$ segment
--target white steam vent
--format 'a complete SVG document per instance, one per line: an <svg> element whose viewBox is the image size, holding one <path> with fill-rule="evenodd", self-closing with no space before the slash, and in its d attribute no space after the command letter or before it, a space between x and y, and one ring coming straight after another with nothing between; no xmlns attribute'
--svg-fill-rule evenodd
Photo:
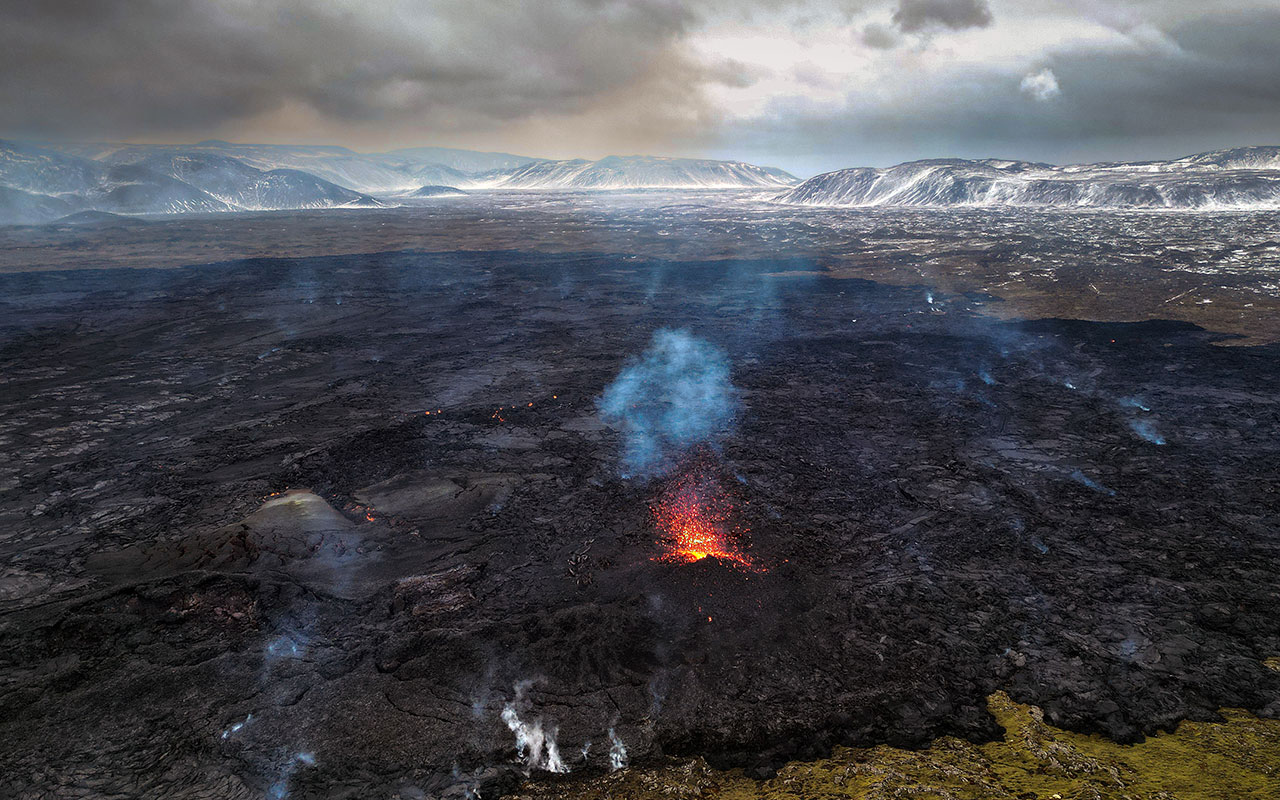
<svg viewBox="0 0 1280 800"><path fill-rule="evenodd" d="M522 682L516 685L514 699L506 705L501 713L502 719L515 736L517 755L528 769L539 769L555 773L568 773L569 769L561 758L556 740L557 729L553 726L544 730L540 717L531 723L523 720L520 716L517 707L523 699L529 682Z"/></svg>
<svg viewBox="0 0 1280 800"><path fill-rule="evenodd" d="M609 728L608 734L610 741L610 748L609 753L610 767L613 771L625 768L628 762L627 748L613 728Z"/></svg>

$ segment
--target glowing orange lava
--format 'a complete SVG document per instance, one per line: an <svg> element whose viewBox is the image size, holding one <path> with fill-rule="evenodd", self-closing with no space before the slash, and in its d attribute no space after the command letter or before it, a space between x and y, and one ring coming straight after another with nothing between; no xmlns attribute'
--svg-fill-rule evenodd
<svg viewBox="0 0 1280 800"><path fill-rule="evenodd" d="M729 523L733 510L732 501L714 477L700 469L693 469L672 482L652 510L666 550L659 560L690 563L713 557L740 567L752 568L752 561L737 549L731 538Z"/></svg>

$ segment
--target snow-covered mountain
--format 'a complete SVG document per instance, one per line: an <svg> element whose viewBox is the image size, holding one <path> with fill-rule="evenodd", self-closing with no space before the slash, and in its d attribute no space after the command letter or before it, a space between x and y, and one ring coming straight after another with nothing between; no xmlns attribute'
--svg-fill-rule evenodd
<svg viewBox="0 0 1280 800"><path fill-rule="evenodd" d="M43 222L63 216L72 211L72 206L65 201L44 195L31 193L18 189L0 186L0 223L17 224L33 224Z"/></svg>
<svg viewBox="0 0 1280 800"><path fill-rule="evenodd" d="M886 168L857 168L834 171L811 178L774 198L780 203L822 206L1008 206L1086 208L1235 209L1280 208L1280 147L1249 147L1205 153L1166 161L1123 162L1062 166L1016 161L945 159L917 161Z"/></svg>
<svg viewBox="0 0 1280 800"><path fill-rule="evenodd" d="M347 207L375 207L380 204L372 197L342 187L300 170L286 169L261 170L230 157L208 152L187 153L166 149L161 151L133 150L118 152L107 157L106 161L128 163L183 181L236 208L247 210L269 210Z"/></svg>
<svg viewBox="0 0 1280 800"><path fill-rule="evenodd" d="M0 224L45 222L77 211L92 210L121 214L215 213L232 211L377 206L381 203L371 196L347 189L302 171L287 169L261 170L235 159L208 152L185 152L178 148L134 146L99 149L97 159L22 143L0 142Z"/></svg>
<svg viewBox="0 0 1280 800"><path fill-rule="evenodd" d="M497 152L485 152L436 147L416 147L392 151L386 156L406 158L415 161L441 165L466 174L471 174L504 169L514 169L542 159Z"/></svg>
<svg viewBox="0 0 1280 800"><path fill-rule="evenodd" d="M260 171L291 170L303 172L328 183L362 194L386 194L411 190L426 183L446 183L466 179L465 174L443 165L407 157L384 154L362 154L342 147L328 146L236 144L212 140L190 145L98 145L94 157L107 161L131 162L160 157L229 158Z"/></svg>
<svg viewBox="0 0 1280 800"><path fill-rule="evenodd" d="M483 188L512 189L611 190L663 188L668 189L713 188L768 188L789 186L797 182L796 178L780 170L733 161L637 156L611 156L595 161L582 160L546 161L534 162L512 170L492 172L477 178L477 184Z"/></svg>
<svg viewBox="0 0 1280 800"><path fill-rule="evenodd" d="M138 165L122 164L108 166L101 182L76 196L75 202L85 208L123 214L213 213L234 210L232 205L180 180Z"/></svg>
<svg viewBox="0 0 1280 800"><path fill-rule="evenodd" d="M1280 146L1252 146L1215 151L1192 156L1182 160L1197 168L1213 170L1227 170L1250 169L1280 171Z"/></svg>
<svg viewBox="0 0 1280 800"><path fill-rule="evenodd" d="M511 170L539 160L515 155L430 147L410 148L384 153L360 153L340 146L235 144L214 139L190 145L136 145L105 143L80 143L49 145L60 152L89 159L119 163L137 163L163 157L231 158L245 165L267 172L284 169L305 172L324 181L358 193L372 195L392 195L410 192L424 185L472 186L477 174L499 170Z"/></svg>
<svg viewBox="0 0 1280 800"><path fill-rule="evenodd" d="M232 210L228 204L192 186L170 176L137 165L125 164L110 164L25 144L0 141L0 187L27 193L30 197L23 199L24 214L0 215L0 222L32 221L31 216L52 218L74 211L90 209L126 214L212 212ZM38 213L40 208L48 209L47 213Z"/></svg>
<svg viewBox="0 0 1280 800"><path fill-rule="evenodd" d="M409 148L386 153L362 153L334 146L237 144L214 140L188 145L143 145L112 143L32 144L0 141L0 186L10 190L0 201L0 224L37 222L87 209L124 214L150 214L377 206L384 197L392 204L413 198L450 196L472 189L511 190L603 190L749 188L782 189L798 181L783 171L740 162L636 156L585 160L553 161L509 154L430 147Z"/></svg>
<svg viewBox="0 0 1280 800"><path fill-rule="evenodd" d="M911 162L887 168L855 168L826 173L802 182L780 170L734 161L617 155L597 160L545 160L513 155L427 147L380 153L358 153L342 147L234 144L212 140L192 145L140 145L99 143L40 145L0 140L0 224L36 223L87 210L133 215L381 206L417 198L450 196L474 189L495 190L624 191L642 189L772 189L777 202L818 206L1002 206L1084 208L1280 209L1280 147L1243 147L1161 161L1117 162L1064 166L997 159L941 159Z"/></svg>
<svg viewBox="0 0 1280 800"><path fill-rule="evenodd" d="M82 193L100 185L105 178L108 167L100 162L24 143L0 140L0 185L32 193L53 196Z"/></svg>

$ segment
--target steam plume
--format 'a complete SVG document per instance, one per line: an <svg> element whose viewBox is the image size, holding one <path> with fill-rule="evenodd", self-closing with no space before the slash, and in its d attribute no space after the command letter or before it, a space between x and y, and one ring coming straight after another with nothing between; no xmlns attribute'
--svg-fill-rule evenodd
<svg viewBox="0 0 1280 800"><path fill-rule="evenodd" d="M639 358L628 363L604 392L599 402L601 417L606 424L620 428L625 434L624 462L628 476L653 477L666 471L675 457L696 444L713 441L727 432L737 408L739 394L730 381L728 357L723 350L682 330L661 329L655 333L649 347Z"/></svg>
<svg viewBox="0 0 1280 800"><path fill-rule="evenodd" d="M626 767L628 763L628 753L624 743L616 733L614 728L609 728L608 735L611 743L609 752L610 768L615 771Z"/></svg>
<svg viewBox="0 0 1280 800"><path fill-rule="evenodd" d="M556 739L557 731L554 727L544 730L540 718L531 723L522 720L516 707L523 698L526 683L517 684L515 698L503 708L500 716L515 736L517 753L529 769L541 769L555 773L564 773L570 771L560 756Z"/></svg>

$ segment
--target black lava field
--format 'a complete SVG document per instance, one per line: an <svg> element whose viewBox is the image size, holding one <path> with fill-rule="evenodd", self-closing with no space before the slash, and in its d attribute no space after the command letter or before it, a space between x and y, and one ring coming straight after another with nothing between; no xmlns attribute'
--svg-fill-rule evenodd
<svg viewBox="0 0 1280 800"><path fill-rule="evenodd" d="M992 294L831 274L811 256L666 258L588 248L551 253L509 249L244 259L182 268L73 270L0 274L0 564L0 796L220 798L500 795L529 770L588 773L677 753L767 776L787 759L816 758L840 743L919 746L948 733L980 742L1002 735L984 701L996 689L1043 708L1048 723L1128 742L1227 706L1280 715L1280 675L1261 662L1280 653L1280 344L1246 345L1188 321L1099 322L990 313L1002 301ZM601 412L603 394L663 331L680 333L723 358L734 406L714 437L673 451L653 475L626 469L627 431ZM716 507L708 521L731 554L673 558L660 506L693 476Z"/></svg>

